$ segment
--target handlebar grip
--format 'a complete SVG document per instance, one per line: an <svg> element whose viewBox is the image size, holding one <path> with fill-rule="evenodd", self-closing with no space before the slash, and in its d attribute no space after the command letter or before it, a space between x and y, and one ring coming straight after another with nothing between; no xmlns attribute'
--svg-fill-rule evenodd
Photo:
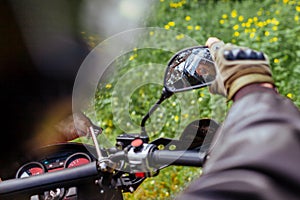
<svg viewBox="0 0 300 200"><path fill-rule="evenodd" d="M149 162L151 166L151 164L158 165L172 165L185 166L189 166L202 167L202 166L204 162L205 155L197 151L178 151L160 150L156 150L150 155Z"/></svg>
<svg viewBox="0 0 300 200"><path fill-rule="evenodd" d="M7 196L26 195L33 195L45 191L57 188L72 186L72 184L77 184L81 180L85 180L88 178L98 175L98 172L96 162L93 162L88 164L68 169L64 169L59 171L47 173L39 175L33 176L27 178L13 179L0 182L0 199Z"/></svg>

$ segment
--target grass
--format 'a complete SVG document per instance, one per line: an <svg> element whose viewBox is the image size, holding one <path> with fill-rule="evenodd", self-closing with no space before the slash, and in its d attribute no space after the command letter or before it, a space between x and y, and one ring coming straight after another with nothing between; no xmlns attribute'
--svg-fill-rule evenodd
<svg viewBox="0 0 300 200"><path fill-rule="evenodd" d="M300 82L300 2L291 0L235 1L222 0L218 1L190 0L160 0L151 6L152 14L148 18L146 26L151 27L158 27L170 32L171 37L160 45L172 46L174 42L184 47L184 40L188 37L192 38L199 44L204 44L207 38L211 36L219 37L226 42L249 47L266 53L269 58L274 78L280 93L293 101L300 108L300 92L299 88ZM174 52L155 49L134 49L115 60L111 67L118 67L118 74L107 72L108 79L100 80L99 91L95 96L96 101L95 108L97 114L93 120L99 122L100 126L104 128L104 135L112 142L117 134L125 132L139 132L139 123L143 116L159 97L161 93L164 67ZM193 120L202 117L211 117L222 123L227 110L230 105L226 105L224 99L210 95L206 88L175 95L163 104L147 124L147 130L152 140L158 137L178 137L185 126ZM143 183L134 194L125 194L125 199L156 199L171 199L186 187L188 183L201 174L201 169L188 167L170 167L161 171L157 177L150 178ZM127 90L123 93L118 89L122 86L126 88L132 88L128 94ZM140 80L142 84L134 88L130 87ZM155 36L155 31L150 31L149 36ZM163 67L157 67L155 63L163 64ZM149 82L143 82L146 78ZM150 37L149 43L153 42Z"/></svg>

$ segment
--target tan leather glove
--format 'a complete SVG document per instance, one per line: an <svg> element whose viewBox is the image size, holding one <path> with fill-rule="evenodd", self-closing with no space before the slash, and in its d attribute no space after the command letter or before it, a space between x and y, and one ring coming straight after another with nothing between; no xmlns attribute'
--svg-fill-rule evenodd
<svg viewBox="0 0 300 200"><path fill-rule="evenodd" d="M83 113L79 112L80 113L75 113L70 115L55 126L56 129L59 133L62 140L61 142L65 142L70 141L83 136L91 137L89 130L89 127L93 127L96 135L100 134L103 130L101 128L93 124L91 120L85 115ZM76 125L75 127L74 121L75 119Z"/></svg>
<svg viewBox="0 0 300 200"><path fill-rule="evenodd" d="M217 69L217 74L216 79L210 87L210 92L214 94L219 94L225 96L228 100L232 100L236 92L243 87L250 84L255 83L267 83L274 84L271 71L269 65L269 61L267 57L264 53L256 51L246 47L242 47L230 44L226 44L222 41L217 38L209 38L206 43L209 48L215 62Z"/></svg>

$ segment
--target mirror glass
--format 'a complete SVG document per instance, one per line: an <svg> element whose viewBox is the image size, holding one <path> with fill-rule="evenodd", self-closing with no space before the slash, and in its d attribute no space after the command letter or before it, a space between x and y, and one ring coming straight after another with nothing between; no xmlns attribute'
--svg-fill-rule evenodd
<svg viewBox="0 0 300 200"><path fill-rule="evenodd" d="M165 75L164 84L165 87L168 91L173 93L183 91L204 87L210 85L214 80L216 76L215 64L212 59L210 52L208 48L204 46L198 46L194 47L191 47L180 51L175 54L169 61Z"/></svg>

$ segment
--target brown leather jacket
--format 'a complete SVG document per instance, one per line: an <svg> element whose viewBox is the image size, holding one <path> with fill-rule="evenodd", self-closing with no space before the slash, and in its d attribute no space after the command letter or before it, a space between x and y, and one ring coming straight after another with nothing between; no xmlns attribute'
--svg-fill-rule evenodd
<svg viewBox="0 0 300 200"><path fill-rule="evenodd" d="M248 199L255 200L300 200L300 113L290 100L266 89L266 92L254 92L243 97L235 102L229 112L223 126L216 137L209 158L205 164L201 177L191 184L178 198L184 200L204 199L211 200L229 199L233 200L237 199L242 200Z"/></svg>

